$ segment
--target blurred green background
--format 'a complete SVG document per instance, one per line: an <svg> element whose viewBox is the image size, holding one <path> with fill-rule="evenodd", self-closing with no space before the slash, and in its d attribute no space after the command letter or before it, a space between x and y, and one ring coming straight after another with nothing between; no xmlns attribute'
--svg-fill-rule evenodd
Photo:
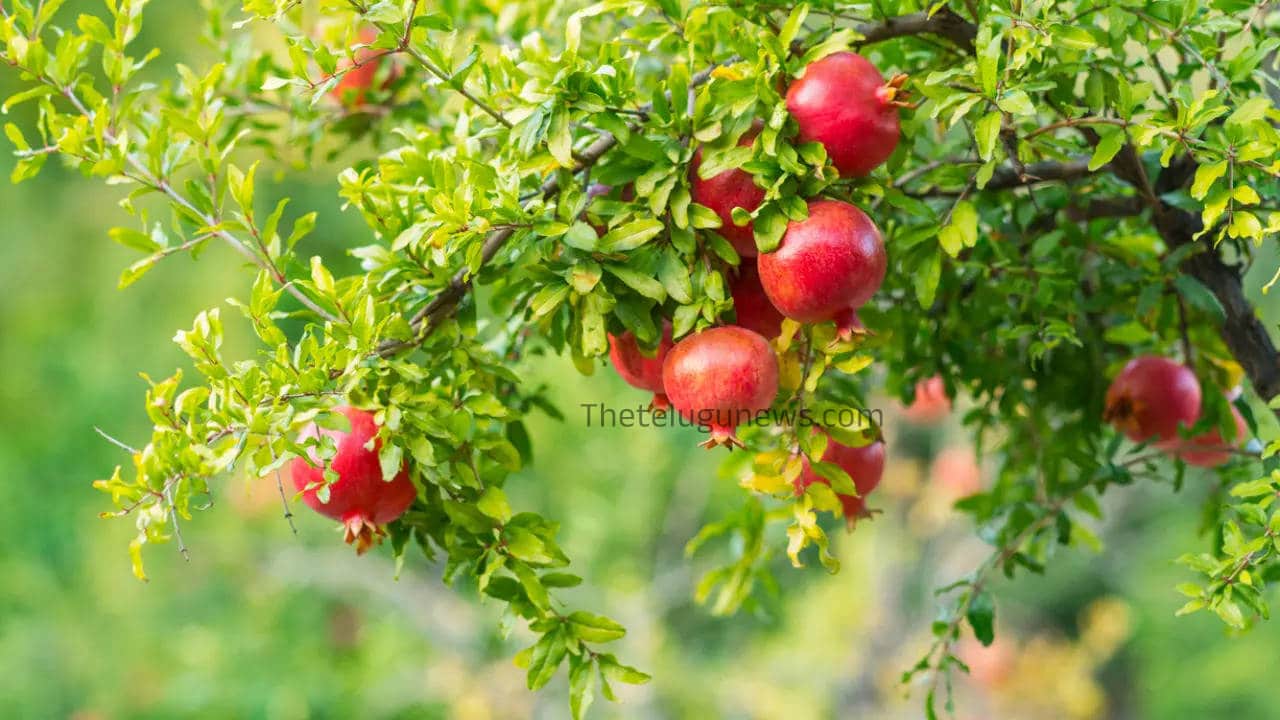
<svg viewBox="0 0 1280 720"><path fill-rule="evenodd" d="M117 276L135 255L105 239L108 226L126 223L117 190L84 180L55 161L34 182L0 188L0 476L4 478L0 549L0 716L19 718L566 718L564 677L538 696L529 694L510 659L526 636L500 637L498 610L466 587L443 587L439 569L412 555L398 581L386 548L357 559L329 522L300 508L296 538L282 518L274 483L229 476L216 488L215 507L183 526L192 561L184 563L173 545L148 548L149 584L133 579L126 554L133 520L99 520L108 500L89 485L129 458L94 433L96 425L131 443L147 437L139 370L163 377L186 363L169 338L200 310L246 294L251 277L223 247L213 246L198 262L172 257L128 291L116 291ZM693 587L724 547L686 561L682 547L703 523L739 508L745 495L690 432L587 428L579 402L642 403L607 367L584 381L561 359L542 357L526 368L531 381L553 384L567 421L531 418L536 463L509 482L513 502L563 521L562 544L588 582L565 595L572 603L612 615L630 629L618 655L655 676L648 686L620 688L622 704L596 703L593 718L920 718L919 691L906 699L896 679L927 647L934 588L962 575L984 558L984 547L948 508L956 486L975 472L961 430L952 426L909 430L891 417L887 429L895 455L873 505L887 512L835 541L845 569L838 575L776 563L783 599L769 610L716 619L692 601ZM1275 718L1272 670L1280 653L1280 623L1264 624L1245 636L1230 637L1210 614L1174 619L1180 599L1171 587L1187 577L1171 560L1207 544L1196 534L1199 505L1211 488L1211 478L1193 474L1180 495L1161 487L1137 487L1109 494L1104 554L1065 550L1046 575L998 585L1000 639L993 650L964 649L975 675L956 684L961 718ZM368 237L357 216L341 212L334 181L341 164L280 177L276 192L294 197L294 210L319 210L321 221L307 251L335 260ZM174 4L153 4L148 38L170 63L182 55L182 27L199 21ZM228 312L229 356L252 352L247 335ZM375 151L357 144L338 163L353 163ZM0 70L0 95L15 83Z"/></svg>

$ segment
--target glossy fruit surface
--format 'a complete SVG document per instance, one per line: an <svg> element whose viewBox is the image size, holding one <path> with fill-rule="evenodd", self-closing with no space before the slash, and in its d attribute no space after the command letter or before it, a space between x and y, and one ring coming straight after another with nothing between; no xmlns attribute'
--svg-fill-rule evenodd
<svg viewBox="0 0 1280 720"><path fill-rule="evenodd" d="M1166 358L1148 355L1132 359L1114 379L1107 392L1103 419L1113 424L1134 442L1177 440L1179 425L1192 426L1198 420L1201 404L1201 388L1195 374L1186 366Z"/></svg>
<svg viewBox="0 0 1280 720"><path fill-rule="evenodd" d="M735 324L758 333L767 339L772 340L780 335L784 317L770 302L761 285L755 261L746 258L739 269L738 274L731 281L730 287L736 316Z"/></svg>
<svg viewBox="0 0 1280 720"><path fill-rule="evenodd" d="M758 267L761 283L770 301L783 315L804 323L827 321L861 307L879 288L886 274L887 258L879 229L860 209L848 203L834 200L816 200L808 203L809 217L802 221L791 221L776 251L758 257Z"/></svg>
<svg viewBox="0 0 1280 720"><path fill-rule="evenodd" d="M348 418L351 428L348 433L312 425L299 436L300 443L319 436L331 438L337 447L329 466L337 475L337 480L325 487L324 469L319 463L314 448L309 456L294 459L289 466L292 482L306 504L320 514L341 522L345 529L345 541L356 546L358 553L363 554L385 534L382 526L400 517L411 506L418 493L409 476L406 464L391 481L384 480L378 456L382 440L376 440L371 448L365 446L376 436L377 428L373 413L349 407L335 409Z"/></svg>
<svg viewBox="0 0 1280 720"><path fill-rule="evenodd" d="M748 259L757 255L753 224L749 222L744 226L738 226L733 221L732 214L733 208L741 208L748 212L754 212L765 199L765 190L757 186L752 175L741 169L728 169L706 179L699 177L699 169L702 163L703 151L700 147L694 155L690 168L690 190L693 201L714 211L723 223L716 231L731 243L740 256ZM739 146L750 146L759 131L757 127L745 133L739 141Z"/></svg>
<svg viewBox="0 0 1280 720"><path fill-rule="evenodd" d="M703 445L709 448L720 444L741 447L734 430L770 407L778 391L778 363L776 355L766 339L756 332L736 326L710 328L682 340L668 353L663 374L665 390L672 405L687 419L709 429L712 437Z"/></svg>
<svg viewBox="0 0 1280 720"><path fill-rule="evenodd" d="M843 178L865 176L888 159L896 147L900 136L900 123L894 97L897 89L887 84L875 66L862 56L849 52L838 52L808 64L802 77L791 84L786 95L787 109L798 125L800 142L820 142L825 148L828 156Z"/></svg>
<svg viewBox="0 0 1280 720"><path fill-rule="evenodd" d="M672 330L669 323L664 323L664 332L660 344L652 354L648 354L639 346L634 334L628 331L619 336L609 335L610 359L617 373L631 386L654 393L652 404L653 409L665 410L669 405L663 384L663 365L667 355L674 345L672 338Z"/></svg>

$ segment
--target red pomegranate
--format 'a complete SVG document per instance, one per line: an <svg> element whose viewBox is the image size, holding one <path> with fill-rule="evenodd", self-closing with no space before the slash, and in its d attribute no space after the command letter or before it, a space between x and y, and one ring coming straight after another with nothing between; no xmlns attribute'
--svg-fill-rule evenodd
<svg viewBox="0 0 1280 720"><path fill-rule="evenodd" d="M973 448L967 445L954 445L942 449L934 459L930 467L930 478L933 483L941 488L945 495L955 498L962 498L970 496L981 490L981 470Z"/></svg>
<svg viewBox="0 0 1280 720"><path fill-rule="evenodd" d="M787 109L798 125L800 141L821 143L842 177L863 177L886 161L896 148L900 133L898 107L905 104L898 98L905 76L897 76L887 85L872 62L852 52L839 52L825 57L806 66L803 77L792 83L786 95Z"/></svg>
<svg viewBox="0 0 1280 720"><path fill-rule="evenodd" d="M736 316L736 325L749 329L771 340L781 334L783 316L770 302L761 285L755 261L747 259L740 266L736 277L732 279L730 287Z"/></svg>
<svg viewBox="0 0 1280 720"><path fill-rule="evenodd" d="M845 517L851 526L858 520L870 516L870 512L866 509L866 496L877 488L882 478L885 464L885 443L879 440L868 445L859 447L849 447L830 438L822 457L823 462L835 464L849 474L858 492L858 497L838 493ZM814 483L830 484L828 480L814 472L806 458L801 475L794 482L797 494L802 494L807 487Z"/></svg>
<svg viewBox="0 0 1280 720"><path fill-rule="evenodd" d="M1235 436L1232 442L1226 441L1217 427L1190 439L1179 439L1158 442L1155 447L1167 451L1191 465L1209 468L1219 466L1228 462L1232 456L1232 450L1242 444L1247 437L1248 428L1242 416L1233 404L1228 403L1235 426Z"/></svg>
<svg viewBox="0 0 1280 720"><path fill-rule="evenodd" d="M708 329L682 340L668 353L663 370L663 382L671 404L687 419L709 429L712 436L702 445L707 448L722 445L743 447L735 434L735 428L771 406L778 389L778 364L776 355L766 339L756 332L740 327L728 326Z"/></svg>
<svg viewBox="0 0 1280 720"><path fill-rule="evenodd" d="M664 330L662 339L654 354L648 355L639 346L633 333L628 331L619 336L609 335L610 357L616 372L631 386L654 393L651 408L664 411L671 405L664 391L663 378L663 364L667 355L673 346L671 324L664 322Z"/></svg>
<svg viewBox="0 0 1280 720"><path fill-rule="evenodd" d="M1186 366L1166 358L1154 356L1141 356L1130 361L1113 381L1106 394L1104 420L1112 423L1134 442L1178 440L1179 425L1192 426L1200 416L1201 390L1195 374Z"/></svg>
<svg viewBox="0 0 1280 720"><path fill-rule="evenodd" d="M313 424L299 436L300 441L320 436L332 437L337 449L330 465L339 478L328 487L328 502L322 501L316 491L325 484L324 467L317 465L315 453L294 459L289 467L294 487L303 494L303 501L320 514L339 521L345 526L345 542L355 545L358 554L362 554L385 535L382 526L400 517L411 506L418 493L409 476L406 464L391 481L384 481L378 457L381 441L375 441L371 449L367 445L377 432L373 413L349 407L338 407L337 411L345 415L351 423L351 432L334 431Z"/></svg>
<svg viewBox="0 0 1280 720"><path fill-rule="evenodd" d="M849 313L864 304L879 288L886 274L887 258L879 229L861 210L851 204L834 200L816 200L808 203L809 216L805 220L790 222L778 248L757 258L761 283L772 304L784 315L800 322L818 322L835 319L848 323Z"/></svg>
<svg viewBox="0 0 1280 720"><path fill-rule="evenodd" d="M907 421L917 425L932 425L945 419L950 413L952 409L951 401L947 394L945 384L941 376L936 375L920 381L915 385L915 399L911 404L903 409L902 414Z"/></svg>
<svg viewBox="0 0 1280 720"><path fill-rule="evenodd" d="M714 211L723 222L718 232L731 243L740 256L747 258L757 256L753 226L750 222L743 226L734 225L731 211L739 206L748 212L754 212L765 199L765 190L757 186L752 175L740 169L729 169L703 180L698 173L702 160L702 148L698 148L693 158L690 169L691 196L694 201ZM739 139L738 146L750 146L759 132L761 124L757 124Z"/></svg>
<svg viewBox="0 0 1280 720"><path fill-rule="evenodd" d="M329 90L330 95L347 107L358 107L365 104L369 90L373 85L380 67L385 59L385 50L362 46L353 53L355 62L349 57L343 57L338 64L339 70L346 70L335 85ZM376 31L366 28L359 33L360 43L367 45L376 41L378 35ZM384 88L393 81L397 72L393 66L392 73L384 83Z"/></svg>

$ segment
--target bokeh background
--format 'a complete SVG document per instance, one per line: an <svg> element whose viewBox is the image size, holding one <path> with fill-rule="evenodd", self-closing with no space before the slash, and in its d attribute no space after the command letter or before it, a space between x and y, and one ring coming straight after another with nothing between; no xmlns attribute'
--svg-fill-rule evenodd
<svg viewBox="0 0 1280 720"><path fill-rule="evenodd" d="M183 525L192 560L184 563L173 545L148 549L149 584L133 579L126 554L133 520L99 520L109 502L89 485L129 458L93 432L98 425L127 441L142 442L147 433L139 371L163 376L187 364L169 338L200 310L246 294L250 278L232 254L215 245L198 261L172 257L128 291L116 291L116 278L134 254L107 241L105 228L128 220L116 206L120 194L52 162L34 182L0 188L0 715L15 718L462 718L470 720L567 717L564 677L535 697L510 659L526 637L501 638L497 606L478 602L472 589L444 587L438 568L412 555L397 580L387 549L357 559L329 522L300 508L297 537L284 522L273 482L227 477L216 487L215 507ZM920 690L908 698L897 678L927 648L934 589L970 570L988 552L949 503L984 476L955 420L915 429L890 413L886 427L894 454L874 502L885 513L835 541L843 572L790 568L774 536L782 601L766 610L719 619L692 601L694 584L726 551L720 546L687 561L682 548L700 526L740 507L744 490L717 469L719 454L701 452L691 431L587 428L579 403L632 404L642 399L606 369L585 380L559 358L536 358L523 371L555 387L566 421L530 418L536 461L507 486L514 503L563 521L562 544L588 582L565 595L577 605L611 614L630 629L618 655L655 676L648 686L622 689L622 704L596 703L593 718L920 718ZM1066 549L1042 576L997 583L999 642L991 649L963 648L975 673L956 684L960 718L1275 718L1274 671L1280 652L1280 624L1268 623L1235 638L1209 613L1176 620L1176 583L1188 578L1171 560L1208 544L1198 533L1199 507L1214 486L1211 477L1194 473L1178 495L1165 486L1136 486L1107 495L1107 521L1095 528L1106 550ZM275 176L274 193L293 196L295 210L319 210L320 222L307 250L340 265L345 249L368 241L357 215L342 212L333 179L341 168L376 153L368 143L351 146L330 165ZM162 61L201 60L193 15L176 3L153 3L145 43L163 48ZM253 352L246 330L229 320L229 355ZM0 96L16 82L0 69ZM30 120L26 106L9 119ZM6 151L0 175L13 166Z"/></svg>

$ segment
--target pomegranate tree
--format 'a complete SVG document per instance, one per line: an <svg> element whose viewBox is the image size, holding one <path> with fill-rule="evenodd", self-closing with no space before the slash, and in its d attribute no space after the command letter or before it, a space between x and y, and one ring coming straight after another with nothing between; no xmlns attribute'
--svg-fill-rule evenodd
<svg viewBox="0 0 1280 720"><path fill-rule="evenodd" d="M748 212L754 212L765 199L765 190L757 186L751 174L736 168L723 171L709 178L704 178L698 173L702 164L703 152L700 147L694 155L690 168L690 190L693 201L713 210L723 223L718 231L735 249L744 258L755 257L757 253L754 237L753 222L740 226L735 224L732 218L733 208L741 208ZM738 146L750 146L762 126L758 123L739 139Z"/></svg>
<svg viewBox="0 0 1280 720"><path fill-rule="evenodd" d="M709 429L711 437L702 445L707 448L723 445L743 447L735 433L735 428L770 407L778 392L778 360L767 340L757 332L740 327L728 326L708 329L682 340L668 353L663 370L664 387L671 404L684 417Z"/></svg>
<svg viewBox="0 0 1280 720"><path fill-rule="evenodd" d="M1106 395L1104 419L1113 424L1134 442L1178 440L1179 426L1193 426L1200 415L1201 389L1195 374L1184 365L1166 358L1148 355L1135 358L1128 363L1111 383Z"/></svg>
<svg viewBox="0 0 1280 720"><path fill-rule="evenodd" d="M343 524L345 542L354 545L358 554L363 554L386 534L382 526L399 518L411 505L418 494L405 464L391 480L384 479L379 459L381 440L375 439L377 427L373 413L350 407L336 408L350 421L350 431L345 432L312 425L299 436L299 442L306 442L309 438L327 437L333 440L337 449L328 466L338 477L329 485L325 478L325 467L319 461L313 448L308 457L298 457L291 462L290 472L293 483L307 505L319 513Z"/></svg>
<svg viewBox="0 0 1280 720"><path fill-rule="evenodd" d="M786 107L798 126L800 141L822 143L832 163L844 178L865 176L887 160L897 146L900 133L898 107L902 106L900 88L906 76L897 76L888 84L870 61L852 52L838 52L807 65L802 77L792 83L786 94Z"/></svg>
<svg viewBox="0 0 1280 720"><path fill-rule="evenodd" d="M808 218L790 222L776 251L758 257L758 266L761 283L771 303L785 316L806 323L834 320L844 322L840 332L847 334L851 329L851 309L860 308L879 288L886 274L887 258L879 229L860 209L848 203L835 200L816 200L808 203Z"/></svg>
<svg viewBox="0 0 1280 720"><path fill-rule="evenodd" d="M673 346L671 324L664 323L663 336L657 348L649 352L642 349L633 333L628 331L619 336L609 334L610 358L617 373L631 386L654 393L651 407L657 410L666 410L670 404L664 390L663 377L663 365L667 355Z"/></svg>
<svg viewBox="0 0 1280 720"><path fill-rule="evenodd" d="M845 518L850 525L871 514L866 507L866 496L878 487L883 475L885 460L885 444L881 439L861 447L850 447L830 438L822 457L822 462L834 464L846 472L853 481L858 495L837 494L842 506ZM830 484L829 480L815 472L806 457L801 475L793 482L798 495L802 493L813 483Z"/></svg>

